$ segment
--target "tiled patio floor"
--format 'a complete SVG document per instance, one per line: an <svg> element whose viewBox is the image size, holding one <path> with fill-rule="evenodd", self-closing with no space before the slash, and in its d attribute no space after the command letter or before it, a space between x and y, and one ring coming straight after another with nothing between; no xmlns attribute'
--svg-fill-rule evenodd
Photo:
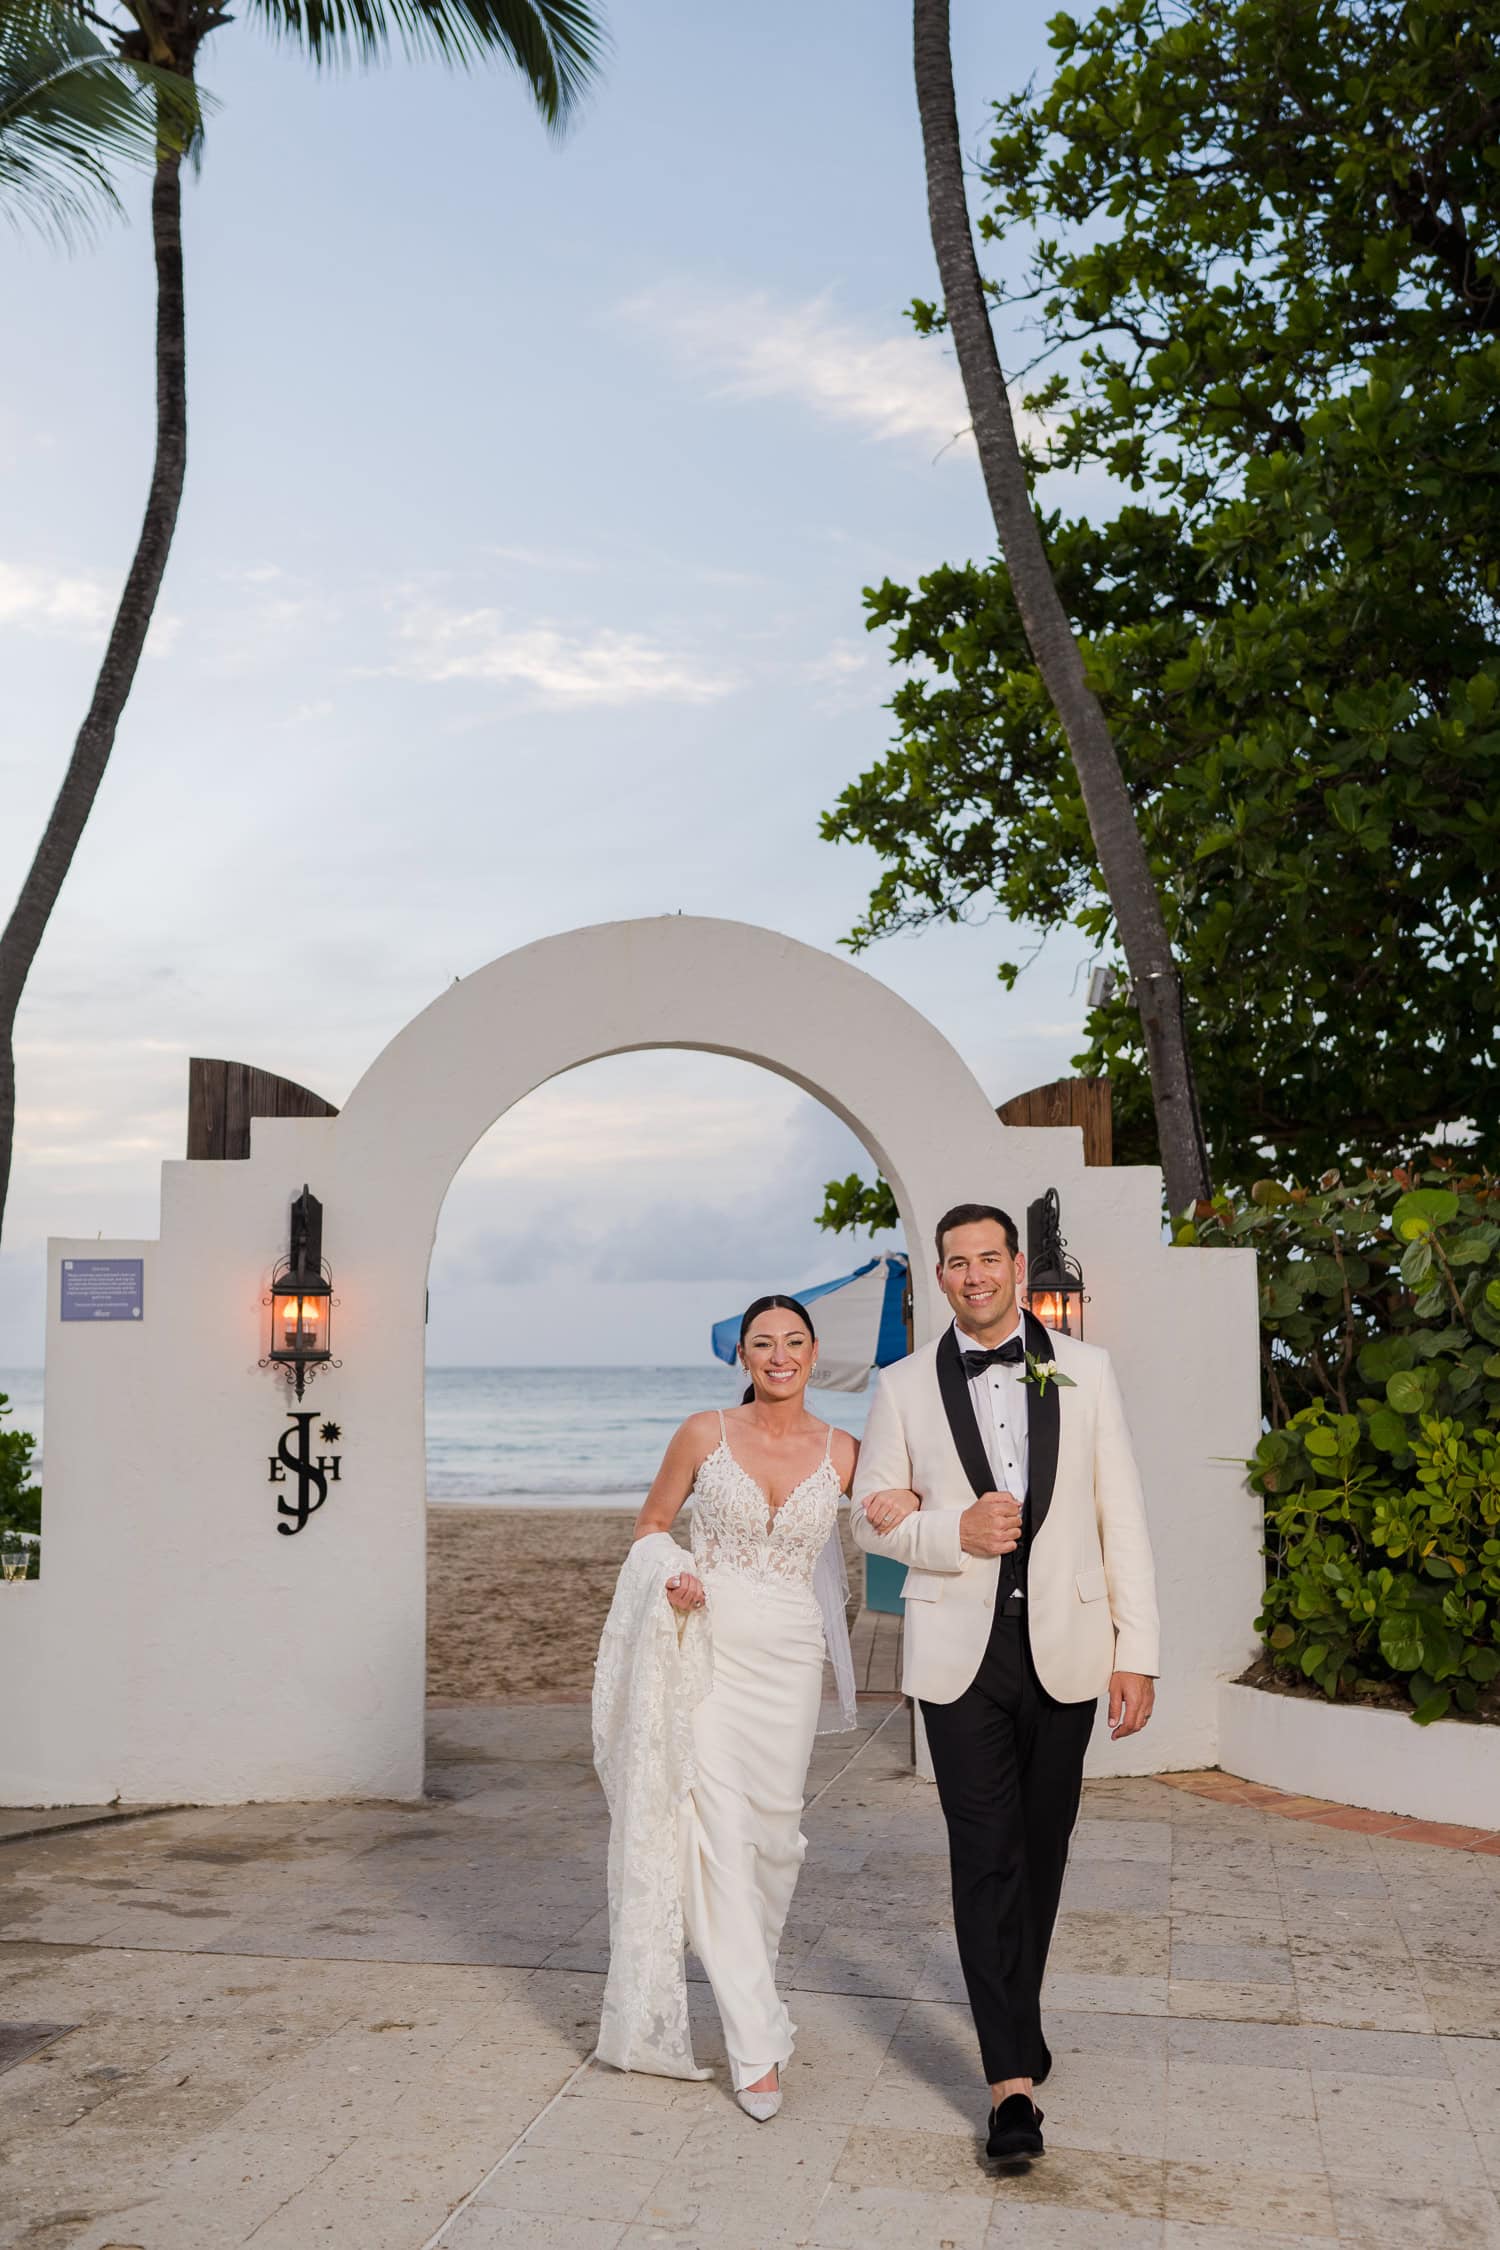
<svg viewBox="0 0 1500 2250"><path fill-rule="evenodd" d="M776 2250L793 2245L949 2250L1146 2250L1500 2248L1500 1857L1277 1815L1258 1805L1147 1780L1089 1786L1054 1955L1046 2160L1027 2173L994 2179L981 2162L982 2093L952 1951L941 1824L932 1792L906 1770L903 1709L878 1703L862 1737L819 1742L806 1866L783 1963L801 2036L781 2117L757 2128L729 2102L708 1992L694 1989L709 2085L627 2078L587 2064L602 1977L602 1824L583 1708L450 1708L434 1713L433 1802L178 1812L0 1845L0 2019L1 2242L10 2250L642 2250Z"/></svg>

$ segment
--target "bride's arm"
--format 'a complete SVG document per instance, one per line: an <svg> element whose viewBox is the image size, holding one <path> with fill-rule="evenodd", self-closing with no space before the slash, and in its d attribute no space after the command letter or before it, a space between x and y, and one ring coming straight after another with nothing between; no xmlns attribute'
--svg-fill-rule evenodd
<svg viewBox="0 0 1500 2250"><path fill-rule="evenodd" d="M877 1534L884 1535L898 1527L909 1515L918 1511L921 1505L919 1495L908 1489L890 1489L866 1497L860 1505L866 1519ZM850 1500L851 1512L855 1507L852 1490L860 1456L860 1444L851 1436L841 1433L834 1449L839 1464L842 1488Z"/></svg>
<svg viewBox="0 0 1500 2250"><path fill-rule="evenodd" d="M708 1450L707 1433L715 1418L711 1413L692 1414L677 1430L668 1444L660 1467L638 1515L632 1537L637 1540L654 1532L670 1531L691 1491L697 1471Z"/></svg>
<svg viewBox="0 0 1500 2250"><path fill-rule="evenodd" d="M709 1432L716 1419L710 1412L692 1415L675 1431L634 1527L633 1542L658 1533L669 1533L690 1494L700 1465L710 1448ZM685 1567L666 1583L667 1598L674 1608L685 1611L702 1606L705 1598L700 1580Z"/></svg>

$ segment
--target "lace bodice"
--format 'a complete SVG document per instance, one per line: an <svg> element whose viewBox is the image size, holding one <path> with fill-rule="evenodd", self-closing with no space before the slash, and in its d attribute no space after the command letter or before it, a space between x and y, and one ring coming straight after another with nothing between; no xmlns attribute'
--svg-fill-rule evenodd
<svg viewBox="0 0 1500 2250"><path fill-rule="evenodd" d="M766 1581L812 1587L814 1567L836 1524L841 1486L831 1455L832 1427L822 1463L772 1512L764 1491L733 1454L720 1413L721 1442L699 1466L691 1493L691 1548L699 1574L728 1571Z"/></svg>

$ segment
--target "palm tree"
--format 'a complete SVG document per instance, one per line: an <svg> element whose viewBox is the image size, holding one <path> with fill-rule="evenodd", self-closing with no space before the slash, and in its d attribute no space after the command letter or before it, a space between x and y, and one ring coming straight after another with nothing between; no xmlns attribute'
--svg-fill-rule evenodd
<svg viewBox="0 0 1500 2250"><path fill-rule="evenodd" d="M99 215L124 212L111 177L114 166L154 164L160 127L174 124L176 140L187 146L199 127L199 107L194 86L160 71L125 64L76 13L56 0L0 0L0 210L13 224L24 221L67 241L86 231Z"/></svg>
<svg viewBox="0 0 1500 2250"><path fill-rule="evenodd" d="M1140 1008L1169 1208L1177 1213L1212 1191L1188 1044L1182 981L1107 719L1086 678L1082 656L1056 587L1033 504L987 309L967 208L951 59L949 0L914 0L915 78L925 157L930 229L993 520L1031 653L1060 723L1076 770L1097 858Z"/></svg>
<svg viewBox="0 0 1500 2250"><path fill-rule="evenodd" d="M143 522L88 708L59 792L0 943L0 1224L8 1190L15 1122L14 1025L24 986L99 788L140 661L175 531L187 458L186 368L180 172L188 144L181 120L198 116L195 89L200 48L230 16L212 0L116 0L107 18L88 0L62 0L51 18L73 40L97 31L110 44L117 90L129 101L132 76L155 105L147 118L153 175L151 213L156 279L156 445ZM393 43L410 55L430 55L461 68L500 58L519 71L546 126L562 128L597 72L604 37L589 0L248 0L246 12L276 36L301 47L316 66L379 60ZM39 101L28 110L30 142L19 129L0 159L0 197L18 180L29 210L42 209L59 230L78 220L81 204L107 202L109 161L134 151L123 114L111 109L96 132L77 110ZM0 0L0 24L22 37L24 16L37 17L40 0Z"/></svg>

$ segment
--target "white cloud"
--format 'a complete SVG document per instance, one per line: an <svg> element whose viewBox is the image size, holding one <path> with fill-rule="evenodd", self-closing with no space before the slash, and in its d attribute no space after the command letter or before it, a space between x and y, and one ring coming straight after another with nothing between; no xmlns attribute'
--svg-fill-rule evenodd
<svg viewBox="0 0 1500 2250"><path fill-rule="evenodd" d="M820 656L803 666L805 676L818 691L817 702L821 709L861 708L879 700L878 688L884 684L890 671L885 651L881 645L842 637L835 638Z"/></svg>
<svg viewBox="0 0 1500 2250"><path fill-rule="evenodd" d="M48 569L0 563L0 624L32 631L55 631L71 637L93 638L107 629L119 594L106 588L101 580L90 574L69 574Z"/></svg>
<svg viewBox="0 0 1500 2250"><path fill-rule="evenodd" d="M554 707L616 706L644 701L709 702L730 693L737 683L731 674L711 669L645 635L608 629L568 629L551 623L511 624L501 611L491 608L455 610L428 603L409 609L398 622L402 651L389 671L425 682L477 681L529 689L539 703Z"/></svg>
<svg viewBox="0 0 1500 2250"><path fill-rule="evenodd" d="M123 581L110 581L93 572L66 572L43 566L28 566L0 562L0 627L88 642L102 641L113 619ZM147 654L154 656L167 654L181 621L167 612L156 611L147 639Z"/></svg>
<svg viewBox="0 0 1500 2250"><path fill-rule="evenodd" d="M913 439L936 449L967 433L969 417L957 368L946 346L909 335L872 336L836 314L826 294L801 303L777 304L767 292L712 295L682 284L664 284L625 302L623 316L663 340L682 365L716 378L720 395L793 400L880 439Z"/></svg>

